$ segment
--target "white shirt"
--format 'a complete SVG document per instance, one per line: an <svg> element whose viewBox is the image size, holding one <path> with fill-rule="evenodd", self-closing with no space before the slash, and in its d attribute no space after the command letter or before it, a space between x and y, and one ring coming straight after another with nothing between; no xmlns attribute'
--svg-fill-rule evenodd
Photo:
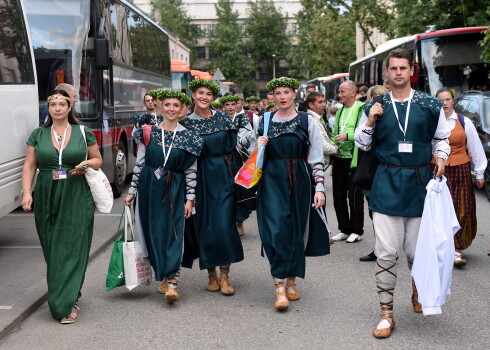
<svg viewBox="0 0 490 350"><path fill-rule="evenodd" d="M470 119L464 116L464 121L465 125L464 128L466 136L466 148L467 152L471 159L474 166L474 170L476 179L484 179L484 172L487 167L487 159L482 145L475 127ZM456 125L456 121L458 118L457 114L453 110L453 113L446 120L447 128L452 131Z"/></svg>
<svg viewBox="0 0 490 350"><path fill-rule="evenodd" d="M455 252L454 240L453 236L460 228L455 212L452 199L447 184L447 179L443 176L440 181L432 179L426 187L427 191L416 248L411 274L414 279L418 292L418 301L422 304L424 316L434 314L442 314L441 305L445 303L446 297L451 294L450 290Z"/></svg>
<svg viewBox="0 0 490 350"><path fill-rule="evenodd" d="M337 153L338 147L335 145L331 144L331 140L328 134L320 120L321 120L321 116L314 112L314 111L307 109L307 113L313 117L320 132L321 139L324 157L325 157L325 163L328 164L330 159L330 155Z"/></svg>

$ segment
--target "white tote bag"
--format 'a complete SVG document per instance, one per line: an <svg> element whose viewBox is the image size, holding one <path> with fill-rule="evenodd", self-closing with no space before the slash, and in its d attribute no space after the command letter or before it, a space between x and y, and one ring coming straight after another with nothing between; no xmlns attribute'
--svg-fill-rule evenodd
<svg viewBox="0 0 490 350"><path fill-rule="evenodd" d="M130 208L125 205L125 212L124 216L125 220L124 233L123 254L124 271L126 287L129 291L142 284L150 284L152 281L152 269L148 258L144 258L139 241L128 241L128 223L130 228L131 236L134 237L134 231Z"/></svg>
<svg viewBox="0 0 490 350"><path fill-rule="evenodd" d="M109 180L100 168L96 170L89 167L84 175L90 188L91 192L96 208L102 213L110 213L113 205L113 194L111 186ZM87 146L85 131L84 127L80 124L80 129L84 139ZM86 159L87 161L87 154Z"/></svg>

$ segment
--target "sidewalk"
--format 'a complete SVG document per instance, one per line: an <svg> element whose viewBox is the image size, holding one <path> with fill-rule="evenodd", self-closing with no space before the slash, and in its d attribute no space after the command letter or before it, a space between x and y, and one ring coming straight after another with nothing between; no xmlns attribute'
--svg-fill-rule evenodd
<svg viewBox="0 0 490 350"><path fill-rule="evenodd" d="M47 300L46 266L35 227L33 212L25 213L20 209L0 218L0 339L7 335L36 309ZM96 210L93 239L90 254L90 261L114 240L122 207L121 200L115 200L112 214L100 214Z"/></svg>

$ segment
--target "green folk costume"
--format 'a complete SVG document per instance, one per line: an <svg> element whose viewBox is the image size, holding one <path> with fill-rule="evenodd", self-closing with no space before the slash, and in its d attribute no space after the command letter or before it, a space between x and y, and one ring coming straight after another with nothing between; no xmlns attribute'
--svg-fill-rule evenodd
<svg viewBox="0 0 490 350"><path fill-rule="evenodd" d="M303 130L299 115L289 119L271 118L268 132L269 140L265 149L265 161L262 178L258 188L257 197L257 218L259 232L263 247L263 251L271 266L271 273L274 278L298 277L305 278L305 256L322 256L330 253L329 236L326 226L320 218L317 211L311 207L315 191L324 191L323 180L323 152L321 144L320 134L315 121L312 117L308 116L308 130ZM263 135L263 116L258 127L258 134Z"/></svg>
<svg viewBox="0 0 490 350"><path fill-rule="evenodd" d="M426 186L432 176L430 164L432 156L432 146L431 142L435 135L441 115L442 102L436 98L424 92L415 91L412 98L408 125L405 140L413 142L413 153L402 153L398 151L399 141L403 141L404 137L395 115L392 101L389 94L383 95L383 115L377 122L374 131L376 135L375 157L381 163L377 168L370 194L369 209L386 215L406 217L418 217L422 215L424 202L426 194ZM395 101L400 121L400 125L404 126L408 101L401 102ZM363 107L366 116L375 102L371 101Z"/></svg>
<svg viewBox="0 0 490 350"><path fill-rule="evenodd" d="M202 118L193 113L180 122L186 128L195 130L204 140L203 148L197 163L197 177L195 226L199 243L199 260L201 269L211 268L238 262L244 259L242 244L236 228L236 208L234 194L234 176L231 155L236 146L238 130L246 126L250 119L244 114L240 114L233 120L219 112L214 112L213 116L206 118Z"/></svg>
<svg viewBox="0 0 490 350"><path fill-rule="evenodd" d="M38 233L47 267L48 302L53 318L60 319L71 314L72 308L80 297L89 255L93 231L95 206L89 187L83 175L67 175L67 180L53 180L52 170L58 170L58 153L52 142L52 132L50 127L40 127L32 132L26 144L35 148L39 171L34 192L34 200L33 204L36 228ZM81 162L85 160L87 149L85 142L78 125L72 124L70 139L62 153L62 170L71 170ZM95 135L85 126L85 132L88 146L96 143Z"/></svg>
<svg viewBox="0 0 490 350"><path fill-rule="evenodd" d="M196 177L196 160L201 151L203 139L195 132L179 125L172 143L173 131L165 131L165 148L168 155L168 159L160 178L155 175L155 171L164 164L164 155L162 147L162 130L156 126L148 127L148 140L143 140L146 127L135 131L134 136L139 143L137 162L134 169L133 179L129 193L138 193L138 214L141 223L150 262L155 272L155 279L161 282L166 276L170 279L174 278L182 263L182 257L184 249L184 207L187 199L192 201L195 196L194 192Z"/></svg>
<svg viewBox="0 0 490 350"><path fill-rule="evenodd" d="M135 128L139 129L143 127L143 125L157 125L163 121L163 116L157 116L153 114L144 113L142 114L137 114L133 116L133 124Z"/></svg>

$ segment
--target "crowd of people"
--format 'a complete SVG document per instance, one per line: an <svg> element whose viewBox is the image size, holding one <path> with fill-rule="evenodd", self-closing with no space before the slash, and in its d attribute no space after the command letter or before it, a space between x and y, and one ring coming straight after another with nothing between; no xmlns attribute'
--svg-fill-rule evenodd
<svg viewBox="0 0 490 350"><path fill-rule="evenodd" d="M379 339L389 337L394 328L393 305L398 257L405 251L410 269L413 262L427 184L432 177L446 176L461 228L454 237L456 248L454 263L458 268L468 263L462 254L476 236L476 205L469 164L473 161L477 187L482 187L487 161L474 126L469 119L454 112L454 94L445 87L434 96L411 89L412 58L406 50L396 49L386 59L386 80L384 86L360 87L349 79L340 85L337 103L326 104L325 96L313 86L307 86L307 94L302 104L295 103L298 80L283 77L271 80L267 85L267 99L230 94L218 98L221 88L213 81L198 79L191 82L192 100L185 93L169 90L151 90L144 97L146 113L134 117L133 137L137 151L129 193L122 200L126 206L134 205L137 221L141 223L143 246L160 284L158 290L170 303L180 299L178 287L182 267L192 267L194 259L199 258L199 268L208 272L206 290L229 296L236 293L230 275L232 265L244 260L241 237L245 234L243 222L249 218L250 209L240 205L234 176L258 144L265 147L265 161L260 182L254 192L262 255L268 262L275 292L275 309L285 310L300 297L296 279L305 277L306 256L323 256L330 253L330 244L344 240L348 243L361 242L364 232L364 196L367 200L375 235L375 249L360 261L376 261L375 276L382 317L372 334ZM87 167L100 168L102 161L93 132L85 127L86 143L74 113L74 98L66 88L53 91L48 98L48 109L43 123L29 137L22 181L24 211L34 209L37 229L48 268L48 300L52 316L64 323L74 323L79 309L78 302L87 264L93 228L94 206L84 175ZM360 152L366 152L372 149L379 164L371 188L363 190L355 181ZM338 225L336 234L329 233L324 210L325 203L333 203ZM413 282L412 304L415 312L421 312L417 289ZM331 174L332 194L326 194L327 179ZM37 168L39 172L35 186L35 198L31 192Z"/></svg>

